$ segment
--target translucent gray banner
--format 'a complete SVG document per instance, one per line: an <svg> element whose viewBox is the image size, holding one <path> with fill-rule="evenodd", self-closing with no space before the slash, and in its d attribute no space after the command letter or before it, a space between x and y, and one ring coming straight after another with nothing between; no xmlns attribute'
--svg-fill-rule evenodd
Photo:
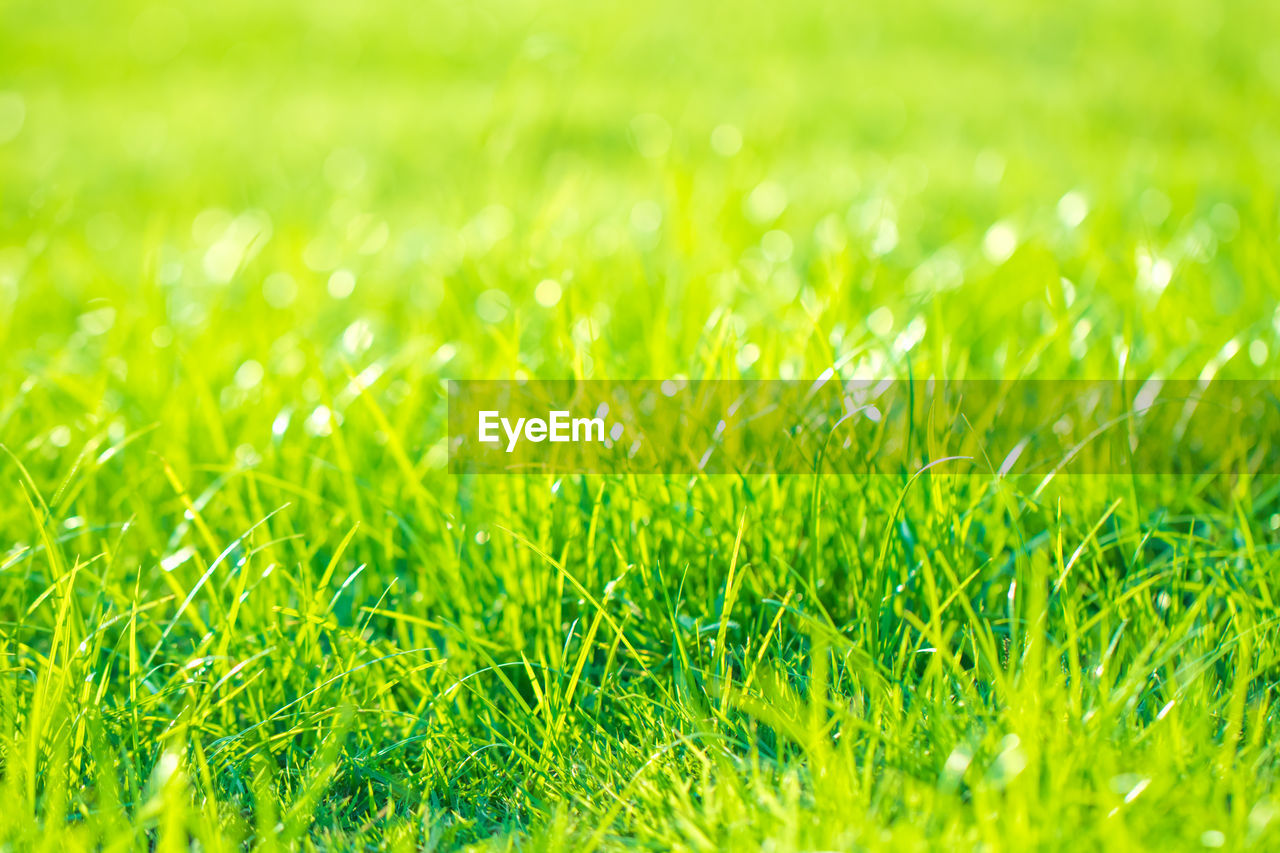
<svg viewBox="0 0 1280 853"><path fill-rule="evenodd" d="M899 474L932 466L942 473L979 475L1124 474L1280 473L1280 381L1115 380L843 380L833 376L807 381L645 380L627 381L451 381L449 395L449 469L456 474L582 473L613 474Z"/></svg>

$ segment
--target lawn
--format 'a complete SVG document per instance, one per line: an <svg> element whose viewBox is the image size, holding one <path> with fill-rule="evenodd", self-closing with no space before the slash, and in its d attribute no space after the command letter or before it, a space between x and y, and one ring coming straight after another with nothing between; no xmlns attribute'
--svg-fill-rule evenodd
<svg viewBox="0 0 1280 853"><path fill-rule="evenodd" d="M1180 473L1009 475L946 464L855 475L772 473L450 474L449 379L810 380L821 377L1073 380L1274 379L1280 334L1280 5L1260 0L830 3L329 2L109 3L9 0L0 16L0 639L0 850L196 850L1079 850L1280 849L1280 468L1247 471L1233 455Z"/></svg>

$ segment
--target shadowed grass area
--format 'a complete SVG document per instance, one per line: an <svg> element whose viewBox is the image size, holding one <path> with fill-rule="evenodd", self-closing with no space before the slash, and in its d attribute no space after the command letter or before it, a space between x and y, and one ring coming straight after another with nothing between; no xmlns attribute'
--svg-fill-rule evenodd
<svg viewBox="0 0 1280 853"><path fill-rule="evenodd" d="M1280 844L1276 702L1280 482L1220 467L1197 477L1060 476L1049 481L931 471L872 477L451 477L446 471L447 378L814 378L835 364L845 377L1272 378L1279 341L1280 8L1266 2L894 4L296 3L9 5L0 37L0 561L0 849L574 849L1271 849Z"/></svg>

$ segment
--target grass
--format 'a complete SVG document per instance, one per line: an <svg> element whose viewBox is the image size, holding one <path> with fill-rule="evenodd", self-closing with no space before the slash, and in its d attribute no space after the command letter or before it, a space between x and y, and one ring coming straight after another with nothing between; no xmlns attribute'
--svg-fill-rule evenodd
<svg viewBox="0 0 1280 853"><path fill-rule="evenodd" d="M875 376L1270 378L1280 343L1276 6L1265 3L966 4L933 0L832 9L820 4L314 3L145 6L16 1L0 29L0 551L0 849L14 849L720 849L1275 849L1280 843L1277 712L1280 482L1220 468L1196 477L1058 477L1047 484L939 471L872 477L450 477L444 469L448 377L809 378L830 367Z"/></svg>

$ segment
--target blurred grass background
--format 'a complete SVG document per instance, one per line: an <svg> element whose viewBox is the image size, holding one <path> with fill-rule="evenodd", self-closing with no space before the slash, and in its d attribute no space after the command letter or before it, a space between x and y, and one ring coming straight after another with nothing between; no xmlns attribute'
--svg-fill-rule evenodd
<svg viewBox="0 0 1280 853"><path fill-rule="evenodd" d="M475 296L491 288L508 295L520 317L522 366L563 371L572 367L547 346L556 331L531 300L540 279L573 277L577 313L626 297L640 312L612 312L611 345L596 356L613 376L684 372L705 320L717 305L776 320L792 356L815 331L807 303L832 307L817 323L821 332L886 304L899 318L959 281L1015 291L982 305L985 348L972 365L1000 374L999 338L1021 326L1022 340L1043 330L1025 303L1064 276L1107 301L1093 322L1105 338L1141 332L1153 362L1178 345L1220 345L1264 319L1256 309L1274 305L1275 178L1280 135L1274 115L1280 77L1274 6L1266 3L1096 3L1049 9L1029 5L908 2L885 8L854 4L636 6L604 9L571 4L342 4L112 5L12 4L4 42L8 135L3 162L7 322L12 330L52 328L38 311L65 311L93 298L197 303L206 313L251 311L269 335L284 325L321 340L358 309L390 313L408 297L423 308L424 334L456 340L476 323ZM1156 311L1131 301L1143 262L1177 265L1179 275ZM982 264L983 236L1005 222L1026 256L1004 274ZM780 276L756 264L729 276L775 226L795 246ZM297 299L280 309L261 296L262 279L277 269L295 278ZM349 269L361 286L336 311L324 302L324 284L337 268ZM1063 227L1054 204L1073 191L1088 214L1078 228ZM180 341L203 349L210 324L169 322ZM514 365L469 360L464 347L462 373L505 375ZM14 290L36 275L47 298L15 305ZM212 264L207 252L246 211L250 216ZM974 301L967 291L942 307L967 323ZM842 268L822 281L803 272L833 254ZM661 324L663 345L645 352L643 320Z"/></svg>
<svg viewBox="0 0 1280 853"><path fill-rule="evenodd" d="M835 364L848 376L1271 376L1279 346L1280 7L1268 2L895 3L369 3L76 4L7 2L0 49L0 434L11 500L0 511L1 847L264 846L722 847L1168 847L1275 845L1276 485L1211 472L1193 482L1077 480L1029 493L995 479L841 482L490 479L463 490L444 474L445 377L813 377Z"/></svg>

